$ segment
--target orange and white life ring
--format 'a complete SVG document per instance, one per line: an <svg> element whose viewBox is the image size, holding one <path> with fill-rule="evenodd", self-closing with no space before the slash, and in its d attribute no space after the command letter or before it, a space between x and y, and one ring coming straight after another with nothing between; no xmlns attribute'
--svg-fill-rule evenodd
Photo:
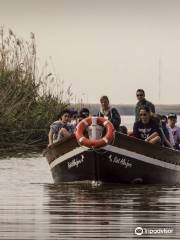
<svg viewBox="0 0 180 240"><path fill-rule="evenodd" d="M98 148L103 146L107 144L107 143L113 139L114 133L114 128L111 122L102 117L97 117L97 124L105 127L106 131L106 133L104 137L99 139L90 139L85 137L84 134L84 130L89 126L92 124L92 118L91 116L84 119L77 125L75 134L76 138L80 144L81 144L88 147Z"/></svg>

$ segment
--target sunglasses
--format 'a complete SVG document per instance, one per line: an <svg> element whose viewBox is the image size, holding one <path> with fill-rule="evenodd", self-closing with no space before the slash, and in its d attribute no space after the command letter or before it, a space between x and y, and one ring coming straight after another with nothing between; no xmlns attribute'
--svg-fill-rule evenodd
<svg viewBox="0 0 180 240"><path fill-rule="evenodd" d="M140 96L141 97L145 95L142 94L138 94L135 96L139 97Z"/></svg>
<svg viewBox="0 0 180 240"><path fill-rule="evenodd" d="M140 114L140 116L147 116L147 114Z"/></svg>

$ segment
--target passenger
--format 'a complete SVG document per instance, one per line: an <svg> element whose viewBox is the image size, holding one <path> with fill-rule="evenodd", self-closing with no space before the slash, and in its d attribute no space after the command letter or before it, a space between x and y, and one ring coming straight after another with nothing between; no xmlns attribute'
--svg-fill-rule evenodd
<svg viewBox="0 0 180 240"><path fill-rule="evenodd" d="M140 110L140 108L144 106L149 108L151 113L155 113L155 108L154 104L153 104L145 99L145 91L142 89L138 89L136 92L136 94L138 101L135 108L135 121L138 121L140 118L139 114Z"/></svg>
<svg viewBox="0 0 180 240"><path fill-rule="evenodd" d="M59 141L63 138L70 136L74 131L74 127L70 122L70 113L68 109L64 109L58 116L58 120L51 124L50 126L50 130L48 135L49 141L48 147L54 143Z"/></svg>
<svg viewBox="0 0 180 240"><path fill-rule="evenodd" d="M180 127L179 127L176 125L177 121L177 115L175 113L171 113L169 114L168 115L168 124L171 129L173 136L175 145L175 149L178 150L180 150Z"/></svg>
<svg viewBox="0 0 180 240"><path fill-rule="evenodd" d="M165 122L163 123L166 124L166 127L168 131L169 137L169 139L168 139L171 145L171 146L175 147L174 137L173 136L172 131L168 124L168 119L166 115L162 115L161 118L161 122Z"/></svg>
<svg viewBox="0 0 180 240"><path fill-rule="evenodd" d="M134 123L133 130L133 136L140 139L148 142L153 144L160 143L161 143L160 132L159 128L159 124L157 122L151 115L150 109L146 106L144 106L140 108L140 114L139 112L140 119Z"/></svg>
<svg viewBox="0 0 180 240"><path fill-rule="evenodd" d="M72 109L70 112L71 123L74 127L75 125L76 127L77 121L78 112L76 110Z"/></svg>
<svg viewBox="0 0 180 240"><path fill-rule="evenodd" d="M116 108L111 108L109 104L109 100L107 96L102 96L100 99L101 106L100 110L97 115L101 117L104 117L108 119L113 125L116 131L119 131L119 128L121 123L121 119L119 113Z"/></svg>
<svg viewBox="0 0 180 240"><path fill-rule="evenodd" d="M77 124L83 119L89 116L90 114L89 109L87 108L82 108L79 112L78 116L77 117Z"/></svg>
<svg viewBox="0 0 180 240"><path fill-rule="evenodd" d="M169 147L169 148L173 148L174 145L172 145L169 139L169 133L166 123L162 120L162 116L159 114L153 114L153 118L156 120L159 125L161 140L161 142L162 146Z"/></svg>
<svg viewBox="0 0 180 240"><path fill-rule="evenodd" d="M166 115L161 115L161 120L167 124L168 123L168 119Z"/></svg>

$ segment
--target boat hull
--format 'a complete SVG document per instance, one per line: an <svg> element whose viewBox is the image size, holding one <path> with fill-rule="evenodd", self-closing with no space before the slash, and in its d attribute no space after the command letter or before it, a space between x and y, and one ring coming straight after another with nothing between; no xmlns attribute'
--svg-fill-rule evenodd
<svg viewBox="0 0 180 240"><path fill-rule="evenodd" d="M99 181L107 183L133 183L156 184L176 184L180 183L180 161L179 154L175 151L170 150L171 152L167 158L166 149L165 152L161 149L159 156L154 156L155 149L151 149L153 153L150 151L151 154L145 153L141 150L137 151L133 150L127 143L118 145L115 141L113 145L108 145L97 150L76 145L76 140L71 139L71 144L73 146L70 150L56 158L57 152L53 160L51 153L48 158L53 178L55 183L67 182L90 181ZM129 141L132 139L125 138ZM125 147L126 144L129 147ZM135 149L138 149L137 145ZM55 152L58 151L58 147ZM72 143L74 140L74 145Z"/></svg>

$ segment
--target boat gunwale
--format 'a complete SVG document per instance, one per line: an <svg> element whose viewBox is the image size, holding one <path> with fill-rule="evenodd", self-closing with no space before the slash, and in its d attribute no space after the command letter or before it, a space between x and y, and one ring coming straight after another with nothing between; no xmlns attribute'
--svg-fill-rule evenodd
<svg viewBox="0 0 180 240"><path fill-rule="evenodd" d="M116 133L116 136L123 140L118 142L118 139L114 138L117 139L109 145L121 148L149 157L157 159L161 161L178 165L180 165L180 153L179 151L158 145L154 145L152 144L136 138L128 136L124 134L118 133ZM49 164L55 160L56 159L62 156L72 150L67 151L67 145L69 142L69 147L70 149L72 144L72 149L82 146L77 141L74 134L62 140L58 142L57 142L46 148L43 152L43 156L45 156L48 160ZM171 154L173 158L173 162L170 158L169 160L169 158ZM148 149L148 151L143 152L142 149ZM134 144L138 147L138 151L136 151L136 146L135 148ZM100 150L104 148L99 148L95 150ZM125 142L124 146L120 144ZM163 155L165 159L162 159ZM62 146L62 149L59 147ZM157 152L158 154L158 159L157 156Z"/></svg>

